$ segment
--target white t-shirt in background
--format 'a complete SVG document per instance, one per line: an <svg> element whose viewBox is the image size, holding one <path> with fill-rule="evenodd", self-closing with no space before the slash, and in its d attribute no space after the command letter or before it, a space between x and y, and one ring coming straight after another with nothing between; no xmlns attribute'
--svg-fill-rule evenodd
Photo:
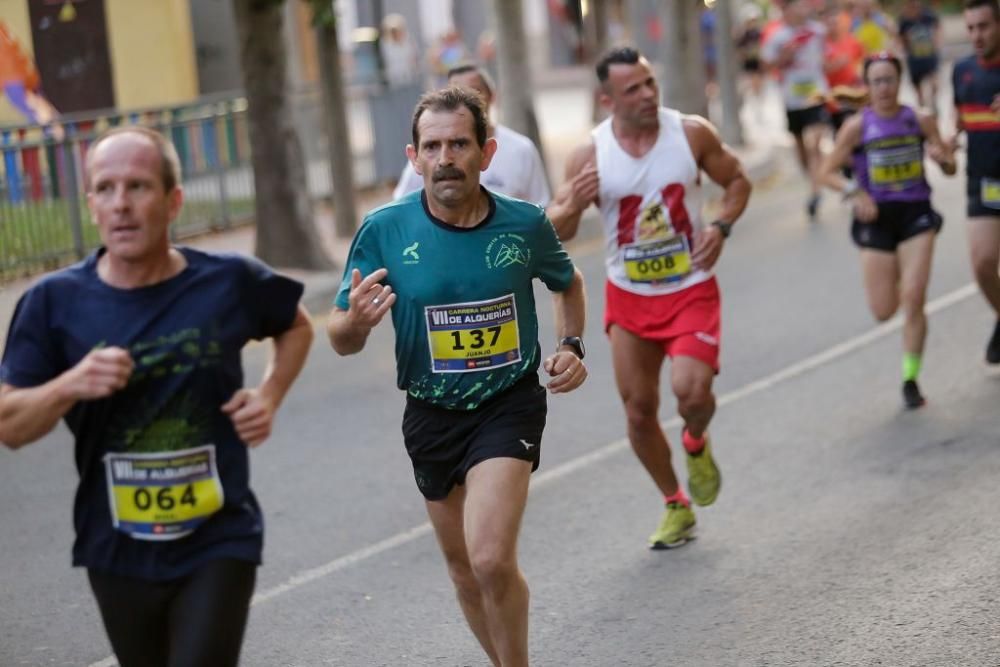
<svg viewBox="0 0 1000 667"><path fill-rule="evenodd" d="M823 103L819 96L827 94L828 88L824 68L826 27L815 21L808 21L804 24L794 28L783 24L768 39L762 47L762 56L767 63L776 60L780 51L785 44L793 41L798 46L791 64L787 67L780 70L782 92L787 110L797 110L812 107Z"/></svg>

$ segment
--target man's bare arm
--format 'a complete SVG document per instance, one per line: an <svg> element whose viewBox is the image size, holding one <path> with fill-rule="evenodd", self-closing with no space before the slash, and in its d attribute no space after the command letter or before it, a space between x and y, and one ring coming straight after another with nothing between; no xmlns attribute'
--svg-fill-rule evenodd
<svg viewBox="0 0 1000 667"><path fill-rule="evenodd" d="M379 323L395 302L396 296L389 285L383 286L380 282L387 277L388 271L382 267L362 279L360 270L352 269L352 287L349 294L349 307L346 311L335 306L328 317L327 332L332 347L340 355L344 356L354 354L362 350L372 329Z"/></svg>
<svg viewBox="0 0 1000 667"><path fill-rule="evenodd" d="M745 209L752 191L752 185L739 159L731 149L721 141L717 131L708 121L698 116L684 116L684 126L686 135L695 155L699 168L705 172L711 180L721 186L724 190L721 210L718 217L731 224L735 223Z"/></svg>
<svg viewBox="0 0 1000 667"><path fill-rule="evenodd" d="M75 366L46 383L35 387L19 388L8 384L0 385L0 442L13 449L29 444L41 438L51 431L59 421L78 401L104 398L125 387L134 367L133 360L126 349L110 347L93 350Z"/></svg>
<svg viewBox="0 0 1000 667"><path fill-rule="evenodd" d="M564 183L557 189L554 199L546 209L546 213L556 230L558 237L563 241L568 241L576 235L582 214L590 204L596 201L599 188L596 164L596 151L593 143L589 142L576 147L567 160Z"/></svg>
<svg viewBox="0 0 1000 667"><path fill-rule="evenodd" d="M958 172L954 154L954 149L943 141L937 123L936 116L918 112L917 117L927 145L927 153L929 157L938 163L945 175L951 176Z"/></svg>

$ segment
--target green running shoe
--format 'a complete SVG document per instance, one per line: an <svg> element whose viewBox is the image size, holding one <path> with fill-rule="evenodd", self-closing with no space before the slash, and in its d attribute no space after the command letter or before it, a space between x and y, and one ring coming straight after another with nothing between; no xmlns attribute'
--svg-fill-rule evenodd
<svg viewBox="0 0 1000 667"><path fill-rule="evenodd" d="M721 474L712 456L710 440L706 434L704 448L700 454L696 455L687 454L688 488L692 501L699 506L708 506L715 502L721 486Z"/></svg>
<svg viewBox="0 0 1000 667"><path fill-rule="evenodd" d="M650 548L656 550L670 549L681 546L693 538L693 530L696 523L695 515L689 507L677 502L672 502L667 504L665 512L656 531L649 538Z"/></svg>

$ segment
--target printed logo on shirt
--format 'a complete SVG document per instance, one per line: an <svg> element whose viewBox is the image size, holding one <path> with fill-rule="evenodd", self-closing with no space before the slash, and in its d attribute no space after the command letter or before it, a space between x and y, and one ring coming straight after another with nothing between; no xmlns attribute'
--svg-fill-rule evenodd
<svg viewBox="0 0 1000 667"><path fill-rule="evenodd" d="M417 251L419 247L419 242L414 242L413 244L405 248L402 252L402 256L405 258L409 257L411 259L404 259L403 264L415 264L419 263L420 257Z"/></svg>
<svg viewBox="0 0 1000 667"><path fill-rule="evenodd" d="M487 245L485 256L485 261L488 268L495 269L501 269L516 265L527 266L531 256L524 237L516 234L505 233L497 236Z"/></svg>

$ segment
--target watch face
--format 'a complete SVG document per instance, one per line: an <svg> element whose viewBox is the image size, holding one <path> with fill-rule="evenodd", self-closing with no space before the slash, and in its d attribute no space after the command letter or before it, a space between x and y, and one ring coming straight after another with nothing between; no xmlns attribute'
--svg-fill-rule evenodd
<svg viewBox="0 0 1000 667"><path fill-rule="evenodd" d="M561 341L561 345L574 347L581 360L585 357L585 347L582 338L578 337L566 337Z"/></svg>

